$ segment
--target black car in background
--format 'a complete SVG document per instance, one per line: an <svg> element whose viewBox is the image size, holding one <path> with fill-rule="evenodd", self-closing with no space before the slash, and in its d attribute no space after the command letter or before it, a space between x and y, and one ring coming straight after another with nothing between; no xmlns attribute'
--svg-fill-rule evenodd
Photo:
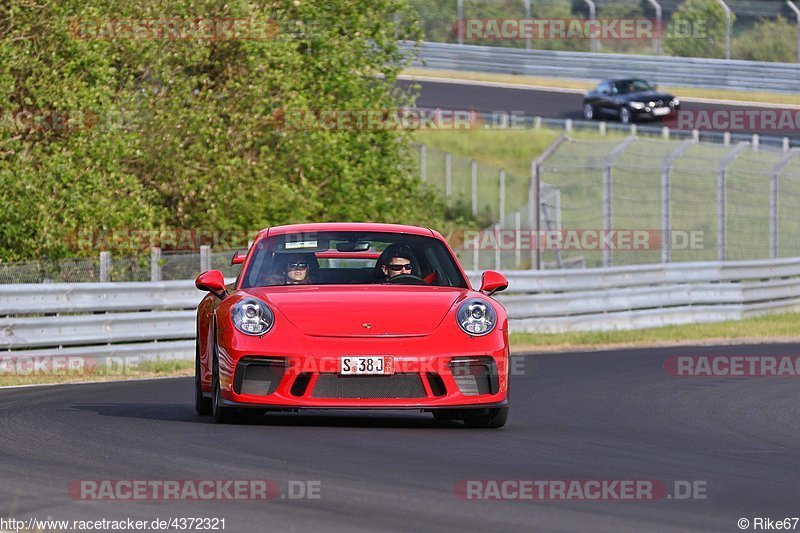
<svg viewBox="0 0 800 533"><path fill-rule="evenodd" d="M624 124L628 124L643 119L661 119L678 111L680 107L679 99L670 94L657 91L655 85L641 79L631 78L618 78L603 81L594 89L584 95L583 108L584 118L590 120L604 116L614 117Z"/></svg>

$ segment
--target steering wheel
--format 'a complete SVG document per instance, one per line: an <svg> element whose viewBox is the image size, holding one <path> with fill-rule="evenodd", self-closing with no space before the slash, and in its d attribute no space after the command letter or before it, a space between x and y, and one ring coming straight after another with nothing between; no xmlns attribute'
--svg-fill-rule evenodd
<svg viewBox="0 0 800 533"><path fill-rule="evenodd" d="M385 280L385 283L397 284L420 285L429 285L421 278L412 274L399 274Z"/></svg>

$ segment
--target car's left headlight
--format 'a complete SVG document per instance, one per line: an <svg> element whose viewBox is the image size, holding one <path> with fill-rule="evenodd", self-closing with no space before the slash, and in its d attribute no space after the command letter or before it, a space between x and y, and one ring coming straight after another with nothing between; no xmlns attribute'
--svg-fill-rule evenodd
<svg viewBox="0 0 800 533"><path fill-rule="evenodd" d="M495 326L497 321L497 316L495 311L491 304L482 299L474 298L463 302L458 309L456 316L459 327L466 333L470 335L477 336L485 335L491 332Z"/></svg>
<svg viewBox="0 0 800 533"><path fill-rule="evenodd" d="M680 106L680 102L679 98L675 97L670 102L670 106L672 107L676 107Z"/></svg>
<svg viewBox="0 0 800 533"><path fill-rule="evenodd" d="M253 298L245 298L234 305L231 310L231 315L232 321L237 330L248 335L259 336L268 332L273 326L275 321L274 314L266 304L260 300Z"/></svg>
<svg viewBox="0 0 800 533"><path fill-rule="evenodd" d="M634 109L639 110L643 109L645 107L645 103L643 102L642 102L633 101L629 103L629 106Z"/></svg>

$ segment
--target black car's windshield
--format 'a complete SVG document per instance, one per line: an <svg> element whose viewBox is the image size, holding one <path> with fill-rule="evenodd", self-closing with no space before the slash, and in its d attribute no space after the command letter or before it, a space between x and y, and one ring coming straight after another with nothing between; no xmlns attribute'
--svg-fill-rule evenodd
<svg viewBox="0 0 800 533"><path fill-rule="evenodd" d="M621 94L626 94L638 92L651 91L655 88L648 82L644 80L634 79L613 82L616 89L616 93Z"/></svg>
<svg viewBox="0 0 800 533"><path fill-rule="evenodd" d="M449 250L437 238L397 233L333 231L284 234L261 239L254 246L253 256L243 274L242 288L285 285L373 284L381 283L445 286L466 288L467 284Z"/></svg>

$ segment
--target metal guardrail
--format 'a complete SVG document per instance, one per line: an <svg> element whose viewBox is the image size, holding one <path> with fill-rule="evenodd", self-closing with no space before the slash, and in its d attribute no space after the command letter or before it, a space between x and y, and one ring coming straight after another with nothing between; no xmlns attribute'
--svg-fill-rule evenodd
<svg viewBox="0 0 800 533"><path fill-rule="evenodd" d="M800 258L778 260L682 263L550 271L508 271L510 289L497 297L509 312L512 332L553 332L625 329L737 319L770 312L800 310ZM143 359L190 359L194 357L195 307L202 297L189 280L157 283L49 284L0 286L0 357L84 356L93 357L134 356ZM480 273L470 272L474 287L480 283Z"/></svg>
<svg viewBox="0 0 800 533"><path fill-rule="evenodd" d="M560 78L597 80L624 75L644 78L659 83L689 87L794 93L800 91L800 64L697 58L532 50L490 46L462 45L447 43L423 42L413 65L434 69L438 69ZM412 49L410 45L401 42L402 47L410 53Z"/></svg>

